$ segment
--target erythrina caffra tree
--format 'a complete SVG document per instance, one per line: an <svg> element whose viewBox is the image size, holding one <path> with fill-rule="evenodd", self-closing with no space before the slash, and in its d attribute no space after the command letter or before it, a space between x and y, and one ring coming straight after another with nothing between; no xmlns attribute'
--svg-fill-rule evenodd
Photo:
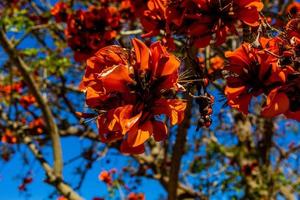
<svg viewBox="0 0 300 200"><path fill-rule="evenodd" d="M6 178L0 185L16 181L19 187L9 188L20 192L19 198L35 198L35 182L42 182L52 188L52 192L44 193L42 198L65 200L94 199L124 199L128 200L163 199L296 199L300 194L299 160L300 156L299 130L300 112L300 3L291 1L225 0L78 0L54 1L5 0L0 3L0 39L1 49L0 70L0 145L1 165L14 169L22 166L25 170L14 170L0 175ZM97 179L93 190L86 185L93 182L91 175ZM7 199L7 194L0 194L1 199ZM151 186L146 182L150 180L155 181ZM41 168L43 173L36 172Z"/></svg>

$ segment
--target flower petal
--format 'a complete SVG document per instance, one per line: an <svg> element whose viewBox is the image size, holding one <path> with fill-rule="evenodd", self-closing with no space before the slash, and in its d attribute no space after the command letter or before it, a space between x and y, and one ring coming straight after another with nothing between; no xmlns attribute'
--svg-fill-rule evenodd
<svg viewBox="0 0 300 200"><path fill-rule="evenodd" d="M285 93L278 92L278 89L273 89L269 94L267 98L266 105L262 110L261 114L265 117L274 117L280 114L282 114L288 111L289 107L289 100Z"/></svg>
<svg viewBox="0 0 300 200"><path fill-rule="evenodd" d="M110 92L116 91L117 92L126 92L128 91L127 84L130 83L134 83L134 81L129 75L129 70L127 66L121 65L117 65L103 70L102 73L99 74L99 81L100 79L107 93Z"/></svg>
<svg viewBox="0 0 300 200"><path fill-rule="evenodd" d="M114 113L114 118L117 120L121 127L123 135L127 133L138 121L141 117L142 116L142 112L139 113L133 116L132 117L133 111L134 106L132 105L124 105L126 106L118 107L116 110L115 115Z"/></svg>
<svg viewBox="0 0 300 200"><path fill-rule="evenodd" d="M144 124L140 125L139 125L137 129L134 128L129 131L128 134L127 141L129 146L136 147L142 144L152 135L153 131L153 127L151 121L146 121Z"/></svg>
<svg viewBox="0 0 300 200"><path fill-rule="evenodd" d="M137 63L139 66L137 67L141 70L147 70L149 67L149 62L150 52L148 47L141 41L135 38L132 41L132 43L134 47L136 58Z"/></svg>
<svg viewBox="0 0 300 200"><path fill-rule="evenodd" d="M157 77L169 75L173 73L178 69L180 65L180 61L172 54L169 54L164 46L162 46L160 42L156 42L150 46L152 62L152 66L153 74Z"/></svg>
<svg viewBox="0 0 300 200"><path fill-rule="evenodd" d="M161 141L166 139L167 138L168 130L166 124L160 121L154 121L152 122L153 128L153 136L156 142L157 141Z"/></svg>
<svg viewBox="0 0 300 200"><path fill-rule="evenodd" d="M170 119L171 125L173 125L181 123L184 118L184 112L186 108L186 102L183 101L179 99L159 99L154 103L155 105L153 109L153 111L154 115L158 115L163 114L167 115Z"/></svg>
<svg viewBox="0 0 300 200"><path fill-rule="evenodd" d="M144 153L145 150L144 145L145 144L138 145L140 146L133 147L128 144L127 140L124 140L121 145L120 148L120 149L122 153L131 154L140 154Z"/></svg>

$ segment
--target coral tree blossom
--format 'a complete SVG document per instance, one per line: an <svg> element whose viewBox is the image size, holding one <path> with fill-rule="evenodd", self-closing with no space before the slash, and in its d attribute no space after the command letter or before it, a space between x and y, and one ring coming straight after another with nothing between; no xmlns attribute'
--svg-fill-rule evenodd
<svg viewBox="0 0 300 200"><path fill-rule="evenodd" d="M158 118L162 115L167 116L170 120L171 125L179 124L183 119L186 103L182 100L177 98L176 95L182 86L178 85L178 69L180 65L180 61L173 55L167 52L165 47L159 42L155 42L148 48L144 43L134 38L132 41L133 46L132 50L125 49L119 46L113 45L101 49L93 56L87 60L87 68L80 87L82 90L86 91L86 102L89 107L96 110L99 114L97 119L100 136L103 142L109 142L118 140L122 140L121 151L125 153L140 153L144 152L144 142L152 136L157 142L166 138L168 130L166 124Z"/></svg>
<svg viewBox="0 0 300 200"><path fill-rule="evenodd" d="M135 194L137 193L130 193L127 197L126 199L129 200L145 200L145 198L144 194L140 193Z"/></svg>
<svg viewBox="0 0 300 200"><path fill-rule="evenodd" d="M106 171L102 171L99 175L99 179L109 185L112 185L112 177L110 172Z"/></svg>
<svg viewBox="0 0 300 200"><path fill-rule="evenodd" d="M68 16L67 25L65 32L68 44L74 52L74 57L76 61L83 61L95 53L98 49L110 44L116 37L119 26L119 22L120 18L118 11L115 7L100 7L90 6L87 11L79 10L73 13Z"/></svg>
<svg viewBox="0 0 300 200"><path fill-rule="evenodd" d="M204 47L208 45L213 38L217 46L225 42L228 33L237 33L235 26L241 22L249 26L259 26L259 13L262 9L264 4L259 0L182 0L169 1L161 0L149 0L148 5L148 10L145 11L141 21L144 28L147 33L145 36L150 36L157 35L160 30L165 30L167 34L188 35L192 40L194 45L198 47Z"/></svg>
<svg viewBox="0 0 300 200"><path fill-rule="evenodd" d="M268 94L266 104L262 111L262 115L266 117L272 117L276 116L280 114L284 114L287 118L294 119L300 121L300 92L299 94L300 88L300 73L291 75L288 76L288 80L286 84L282 86L278 87L274 89Z"/></svg>
<svg viewBox="0 0 300 200"><path fill-rule="evenodd" d="M55 21L59 23L61 22L65 22L67 19L68 15L67 13L70 8L69 7L66 3L63 2L59 2L55 4L55 5L51 10L51 15L52 15L55 17Z"/></svg>
<svg viewBox="0 0 300 200"><path fill-rule="evenodd" d="M225 89L225 94L228 100L228 104L246 114L248 113L248 108L250 101L253 96L257 96L264 93L267 93L276 86L280 85L286 81L286 76L287 72L292 69L279 68L277 57L262 50L260 51L251 47L251 44L245 43L233 52L227 52L225 54L229 61L229 65L225 68L229 73L227 80L227 85Z"/></svg>
<svg viewBox="0 0 300 200"><path fill-rule="evenodd" d="M196 46L201 47L207 46L212 38L215 33L215 41L217 45L219 45L225 42L226 37L229 32L236 33L235 24L240 21L250 26L258 26L259 14L258 12L262 10L263 6L262 2L258 0L192 0L186 0L181 3L175 3L169 7L167 17L172 23L182 26L187 26L185 30L187 30L188 34L192 37ZM179 9L182 12L178 12Z"/></svg>

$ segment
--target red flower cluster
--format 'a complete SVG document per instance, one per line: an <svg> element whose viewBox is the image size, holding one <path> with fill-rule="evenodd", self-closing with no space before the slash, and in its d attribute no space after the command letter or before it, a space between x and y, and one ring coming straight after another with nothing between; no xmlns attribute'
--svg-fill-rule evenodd
<svg viewBox="0 0 300 200"><path fill-rule="evenodd" d="M167 136L167 128L166 124L157 118L162 114L169 117L171 125L179 124L183 119L186 103L175 97L181 86L177 83L178 79L178 69L180 65L180 61L173 55L167 52L165 47L158 42L152 44L149 49L143 42L133 38L132 43L134 47L132 51L116 46L109 46L101 49L92 57L87 60L87 67L85 75L81 84L81 89L86 91L86 101L88 106L98 111L98 126L100 136L103 142L109 142L117 140L123 140L121 147L121 151L125 153L140 153L144 152L144 142L149 139L152 135L156 141L164 140Z"/></svg>
<svg viewBox="0 0 300 200"><path fill-rule="evenodd" d="M26 109L31 105L35 103L36 101L35 97L32 95L25 95L21 97L19 101L20 105Z"/></svg>
<svg viewBox="0 0 300 200"><path fill-rule="evenodd" d="M272 39L260 38L260 48L255 48L248 44L244 44L233 52L227 52L226 55L229 61L229 65L225 69L230 72L227 81L227 86L225 89L225 93L228 99L228 104L244 113L248 113L248 108L251 98L258 95L263 94L267 95L267 100L262 109L262 115L266 117L273 117L283 113L287 117L300 121L300 97L299 93L300 85L300 75L299 71L300 67L300 41L298 29L299 29L299 18L291 20L286 26L284 34L281 35Z"/></svg>
<svg viewBox="0 0 300 200"><path fill-rule="evenodd" d="M31 133L34 134L41 134L45 131L46 127L45 129L45 124L42 118L38 118L36 119L35 119L29 123L29 126L28 124Z"/></svg>
<svg viewBox="0 0 300 200"><path fill-rule="evenodd" d="M52 14L55 18L55 21L59 23L61 22L65 22L67 21L68 13L69 9L70 9L69 7L66 3L62 2L58 2L58 4L57 2L53 8L52 8L50 12L51 12L51 16Z"/></svg>
<svg viewBox="0 0 300 200"><path fill-rule="evenodd" d="M100 180L104 182L109 185L112 185L112 178L111 174L113 174L109 171L102 171L99 176L99 180Z"/></svg>
<svg viewBox="0 0 300 200"><path fill-rule="evenodd" d="M129 200L145 200L145 198L144 194L140 193L130 193L127 197L126 199Z"/></svg>
<svg viewBox="0 0 300 200"><path fill-rule="evenodd" d="M7 129L4 131L4 133L1 138L1 142L4 143L13 144L17 143L18 139L17 138L13 133L11 130Z"/></svg>
<svg viewBox="0 0 300 200"><path fill-rule="evenodd" d="M145 11L141 21L144 28L147 32L144 36L150 36L157 35L160 30L165 30L169 34L188 35L197 47L204 47L208 45L213 38L217 46L225 42L227 34L230 32L235 34L237 32L235 26L238 22L242 22L247 25L252 26L259 26L259 14L258 12L262 10L263 4L258 0L227 0L223 1L215 0L179 0L166 2L163 0L148 0L148 10Z"/></svg>
<svg viewBox="0 0 300 200"><path fill-rule="evenodd" d="M289 15L292 17L296 17L300 15L300 3L298 2L294 2L290 4L289 4L286 9L286 11L288 14Z"/></svg>
<svg viewBox="0 0 300 200"><path fill-rule="evenodd" d="M24 83L22 82L15 82L15 83L8 85L0 85L0 94L4 94L2 95L5 96L9 95L13 92L20 93L22 90L24 86Z"/></svg>
<svg viewBox="0 0 300 200"><path fill-rule="evenodd" d="M98 50L100 48L110 44L116 38L117 34L116 30L119 30L119 25L120 15L117 9L113 6L101 7L90 6L87 11L78 10L74 13L68 14L68 7L66 4L59 2L61 3L57 3L51 11L55 18L58 22L67 20L67 26L65 32L68 44L74 52L74 56L75 60L79 62L85 60Z"/></svg>

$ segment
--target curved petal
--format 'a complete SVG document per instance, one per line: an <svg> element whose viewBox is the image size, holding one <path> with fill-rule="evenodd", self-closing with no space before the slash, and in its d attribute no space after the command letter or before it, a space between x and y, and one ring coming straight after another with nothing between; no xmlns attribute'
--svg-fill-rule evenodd
<svg viewBox="0 0 300 200"><path fill-rule="evenodd" d="M258 26L259 24L259 14L257 10L257 8L253 7L245 7L247 8L243 8L237 13L237 17L246 24L250 26Z"/></svg>
<svg viewBox="0 0 300 200"><path fill-rule="evenodd" d="M264 4L262 2L258 1L254 1L246 5L247 8L251 7L255 7L258 12L262 11L262 10L264 6Z"/></svg>
<svg viewBox="0 0 300 200"><path fill-rule="evenodd" d="M92 108L95 108L101 105L103 101L107 99L109 96L104 93L103 93L99 91L94 90L92 87L88 87L86 90L86 104Z"/></svg>
<svg viewBox="0 0 300 200"><path fill-rule="evenodd" d="M103 70L102 73L99 74L99 81L100 79L102 83L104 88L105 88L106 92L114 92L112 91L120 92L124 92L128 91L127 84L130 83L134 83L134 81L129 75L129 70L127 66L121 65L117 65Z"/></svg>
<svg viewBox="0 0 300 200"><path fill-rule="evenodd" d="M287 96L283 93L278 92L278 89L273 89L269 94L267 98L266 105L262 110L261 114L265 117L273 117L284 113L288 111L289 107L289 100Z"/></svg>
<svg viewBox="0 0 300 200"><path fill-rule="evenodd" d="M197 39L194 39L194 46L198 47L196 48L201 48L205 47L209 45L212 38L212 36L211 36L212 34L208 34L210 35L206 35Z"/></svg>
<svg viewBox="0 0 300 200"><path fill-rule="evenodd" d="M285 113L285 115L287 118L296 120L300 122L300 111L295 112L287 111L289 112Z"/></svg>
<svg viewBox="0 0 300 200"><path fill-rule="evenodd" d="M168 53L165 47L161 45L161 43L160 42L156 42L150 46L151 55L152 63L152 70L155 77L156 75L156 77L169 75L173 73L178 69L180 65L180 61L177 58L177 57L172 54Z"/></svg>
<svg viewBox="0 0 300 200"><path fill-rule="evenodd" d="M225 89L225 91L224 92L228 99L236 98L241 94L246 92L246 86L234 87L230 87L226 86Z"/></svg>
<svg viewBox="0 0 300 200"><path fill-rule="evenodd" d="M127 154L140 154L144 153L145 150L144 145L145 144L138 145L140 146L133 147L128 144L127 140L124 140L121 145L120 148L121 152Z"/></svg>
<svg viewBox="0 0 300 200"><path fill-rule="evenodd" d="M132 41L133 46L135 51L136 59L138 66L139 69L141 70L145 70L149 69L149 62L150 52L147 46L141 41L135 38Z"/></svg>
<svg viewBox="0 0 300 200"><path fill-rule="evenodd" d="M231 64L240 65L246 65L246 66L250 64L250 62L248 56L250 49L250 44L246 43L245 43L239 47L239 48L232 52L233 51L229 51L225 52L225 58L226 56L229 60L230 62L230 66Z"/></svg>
<svg viewBox="0 0 300 200"><path fill-rule="evenodd" d="M164 114L168 116L170 119L171 125L173 125L181 123L184 118L184 112L186 108L186 102L182 101L184 100L176 99L159 99L154 103L153 114L156 115Z"/></svg>
<svg viewBox="0 0 300 200"><path fill-rule="evenodd" d="M151 122L152 121L146 121L144 124L140 125L136 128L131 129L128 133L127 141L129 146L136 147L143 144L146 140L148 140L151 135L152 135L153 131L153 126Z"/></svg>
<svg viewBox="0 0 300 200"><path fill-rule="evenodd" d="M133 105L127 105L123 106L116 109L120 109L120 110L119 114L117 111L116 114L114 116L115 119L117 119L121 127L123 135L130 130L133 126L137 124L137 123L141 117L142 116L142 112L139 113L133 116L132 117L133 111Z"/></svg>
<svg viewBox="0 0 300 200"><path fill-rule="evenodd" d="M248 114L248 110L249 106L252 96L252 94L246 93L244 93L244 94L236 98L228 99L228 105L229 105L234 108L245 114Z"/></svg>
<svg viewBox="0 0 300 200"><path fill-rule="evenodd" d="M178 86L178 73L176 72L167 76L165 76L161 78L161 82L158 87L157 90L160 92L162 92L162 90L166 90L173 89L177 91L179 87Z"/></svg>
<svg viewBox="0 0 300 200"><path fill-rule="evenodd" d="M160 121L154 121L152 122L153 128L153 136L156 142L157 141L161 141L166 139L167 138L168 130L166 124Z"/></svg>

